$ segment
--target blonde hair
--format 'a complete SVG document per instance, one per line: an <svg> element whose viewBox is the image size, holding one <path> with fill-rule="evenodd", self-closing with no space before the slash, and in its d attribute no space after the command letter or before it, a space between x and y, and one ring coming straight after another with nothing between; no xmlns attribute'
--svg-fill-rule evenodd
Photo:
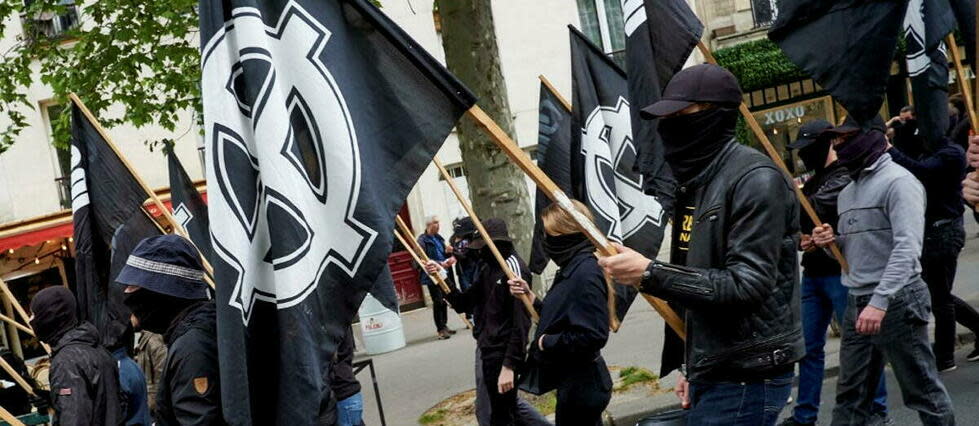
<svg viewBox="0 0 979 426"><path fill-rule="evenodd" d="M545 232L552 236L556 236L577 233L581 232L576 222L570 213L561 208L558 204L552 203L541 212L541 218ZM577 212L586 217L589 221L594 222L594 218L590 210L582 203L576 200L571 200L571 202Z"/></svg>

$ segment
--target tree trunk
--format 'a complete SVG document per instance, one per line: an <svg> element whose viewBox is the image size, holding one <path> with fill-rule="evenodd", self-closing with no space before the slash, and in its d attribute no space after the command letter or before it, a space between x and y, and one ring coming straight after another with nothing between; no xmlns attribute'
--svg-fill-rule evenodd
<svg viewBox="0 0 979 426"><path fill-rule="evenodd" d="M501 69L491 5L491 0L437 0L442 26L442 41L448 68L479 97L479 105L513 138L513 121L509 106L505 81ZM496 217L506 221L518 252L524 259L528 259L534 224L534 219L524 174L471 119L465 118L459 122L458 135L462 157L465 167L470 197L476 212L483 220Z"/></svg>

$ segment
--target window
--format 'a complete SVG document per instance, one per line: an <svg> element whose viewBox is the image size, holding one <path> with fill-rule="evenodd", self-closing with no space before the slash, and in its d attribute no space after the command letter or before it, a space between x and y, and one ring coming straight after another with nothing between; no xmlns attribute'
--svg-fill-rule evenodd
<svg viewBox="0 0 979 426"><path fill-rule="evenodd" d="M755 27L758 28L771 26L775 21L778 15L778 7L775 0L752 0L752 11Z"/></svg>
<svg viewBox="0 0 979 426"><path fill-rule="evenodd" d="M71 209L71 197L70 190L71 184L70 180L71 170L71 162L70 149L57 147L55 148L57 159L59 176L54 179L58 189L61 208L67 209ZM49 128L49 134L54 135L54 130L53 125L65 110L64 106L60 105L48 105L43 107L46 111ZM52 139L52 146L54 141Z"/></svg>
<svg viewBox="0 0 979 426"><path fill-rule="evenodd" d="M593 42L597 45L619 65L625 69L625 39L624 18L621 0L577 0L582 32Z"/></svg>
<svg viewBox="0 0 979 426"><path fill-rule="evenodd" d="M79 22L78 10L74 0L60 0L58 4L64 8L58 11L33 13L33 16L22 15L22 21L26 38L33 41L48 39L58 39L65 36L65 32L77 26ZM25 0L25 7L30 7L34 0Z"/></svg>

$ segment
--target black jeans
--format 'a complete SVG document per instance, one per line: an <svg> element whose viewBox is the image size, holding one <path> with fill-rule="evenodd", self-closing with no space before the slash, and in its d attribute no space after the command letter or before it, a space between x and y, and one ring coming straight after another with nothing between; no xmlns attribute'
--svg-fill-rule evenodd
<svg viewBox="0 0 979 426"><path fill-rule="evenodd" d="M871 296L849 296L843 327L843 334L840 355L840 372L832 425L872 425L875 420L872 408L884 362L889 362L898 381L905 405L918 412L921 422L925 425L955 425L955 419L951 401L944 385L938 375L935 359L927 334L930 310L930 302L926 286L912 277L912 282L892 296L879 333L875 335L859 335L854 328L859 314L867 305Z"/></svg>
<svg viewBox="0 0 979 426"><path fill-rule="evenodd" d="M439 285L427 285L432 301L432 305L433 317L437 332L440 332L447 329L447 320L448 316L447 309L447 304L445 300L445 296Z"/></svg>
<svg viewBox="0 0 979 426"><path fill-rule="evenodd" d="M483 385L486 390L490 405L490 424L493 426L510 426L515 424L517 405L517 391L516 387L505 393L501 394L498 391L498 380L503 364L503 357L482 358L482 363Z"/></svg>
<svg viewBox="0 0 979 426"><path fill-rule="evenodd" d="M601 417L610 400L612 384L608 369L603 358L599 357L590 364L568 370L557 387L557 399L555 421L556 426L571 425L602 425Z"/></svg>
<svg viewBox="0 0 979 426"><path fill-rule="evenodd" d="M979 314L965 302L951 293L957 268L957 259L964 245L965 233L962 218L958 219L942 221L927 225L924 240L921 260L922 264L922 277L927 283L932 302L932 308L935 319L935 355L939 368L954 365L954 348L956 340L956 320L979 335Z"/></svg>

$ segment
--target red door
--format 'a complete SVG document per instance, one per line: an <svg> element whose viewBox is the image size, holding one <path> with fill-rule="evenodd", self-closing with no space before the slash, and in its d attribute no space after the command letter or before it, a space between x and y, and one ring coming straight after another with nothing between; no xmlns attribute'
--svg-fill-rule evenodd
<svg viewBox="0 0 979 426"><path fill-rule="evenodd" d="M424 298L419 277L419 272L415 265L412 257L399 242L395 240L393 251L389 257L388 262L392 276L396 292L398 296L400 309L402 312L422 307L424 307ZM406 205L403 205L398 215L409 225L411 222L410 215Z"/></svg>

